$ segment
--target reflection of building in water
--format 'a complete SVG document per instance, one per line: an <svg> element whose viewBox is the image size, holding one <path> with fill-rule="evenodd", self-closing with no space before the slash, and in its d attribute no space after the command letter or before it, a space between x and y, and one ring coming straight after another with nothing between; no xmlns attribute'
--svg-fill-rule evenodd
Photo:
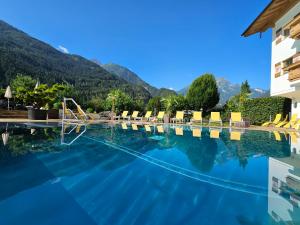
<svg viewBox="0 0 300 225"><path fill-rule="evenodd" d="M300 154L291 153L291 157L281 158L269 158L269 165L268 198L268 212L269 214L275 222L280 222L292 224L300 224Z"/></svg>

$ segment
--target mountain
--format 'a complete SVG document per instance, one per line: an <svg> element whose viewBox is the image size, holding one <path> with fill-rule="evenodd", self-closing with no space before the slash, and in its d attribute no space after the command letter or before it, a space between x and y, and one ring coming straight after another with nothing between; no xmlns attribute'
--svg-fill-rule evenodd
<svg viewBox="0 0 300 225"><path fill-rule="evenodd" d="M224 105L226 102L228 100L233 96L239 93L241 85L239 84L234 84L227 80L223 78L216 78L216 80L218 88L220 94L220 98L219 105ZM253 88L255 89L251 89L251 97L253 98L264 97L269 96L269 91L257 88ZM188 91L189 86L178 91L179 94L186 95Z"/></svg>
<svg viewBox="0 0 300 225"><path fill-rule="evenodd" d="M108 63L110 64L106 64L100 65L107 71L116 75L130 83L135 85L139 85L145 88L153 97L158 96L164 97L169 95L173 95L177 93L176 92L172 90L164 88L160 88L160 89L157 88L152 86L140 78L138 75L127 68L119 65L118 64Z"/></svg>
<svg viewBox="0 0 300 225"><path fill-rule="evenodd" d="M120 77L108 72L96 63L86 59L78 55L66 54L59 51L48 44L38 40L0 20L0 87L6 87L15 76L19 73L37 78L44 83L51 84L59 82L67 82L73 85L76 91L76 99L79 99L81 103L85 103L94 96L105 97L110 90L118 88L124 91L137 99L148 100L151 96L150 92L141 86L130 83Z"/></svg>

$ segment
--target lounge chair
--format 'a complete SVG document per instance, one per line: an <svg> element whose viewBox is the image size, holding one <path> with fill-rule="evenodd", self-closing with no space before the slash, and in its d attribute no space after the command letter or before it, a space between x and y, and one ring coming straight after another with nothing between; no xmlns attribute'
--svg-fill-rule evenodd
<svg viewBox="0 0 300 225"><path fill-rule="evenodd" d="M134 111L131 116L130 119L133 120L131 119L136 120L138 117L139 111Z"/></svg>
<svg viewBox="0 0 300 225"><path fill-rule="evenodd" d="M177 122L175 123L179 122L182 122L183 124L184 112L182 111L177 111L176 113L176 117L171 119L171 120L173 123Z"/></svg>
<svg viewBox="0 0 300 225"><path fill-rule="evenodd" d="M241 112L231 112L230 125L231 128L232 124L238 123L243 121L241 114Z"/></svg>
<svg viewBox="0 0 300 225"><path fill-rule="evenodd" d="M299 137L296 132L288 132L291 139L291 143L293 144L297 144L298 143L298 139Z"/></svg>
<svg viewBox="0 0 300 225"><path fill-rule="evenodd" d="M275 119L273 121L269 121L262 124L261 126L266 127L272 125L278 125L276 124L280 123L281 117L282 119L282 114L276 114Z"/></svg>
<svg viewBox="0 0 300 225"><path fill-rule="evenodd" d="M126 116L128 115L128 111L123 111L123 113L121 115L117 116L113 116L113 120L117 120L129 118Z"/></svg>
<svg viewBox="0 0 300 225"><path fill-rule="evenodd" d="M297 118L297 114L293 114L291 119L288 123L283 126L283 127L289 129L287 128L291 128L296 125L296 124L299 119Z"/></svg>
<svg viewBox="0 0 300 225"><path fill-rule="evenodd" d="M178 136L183 136L183 128L181 127L176 127L175 130L175 134Z"/></svg>
<svg viewBox="0 0 300 225"><path fill-rule="evenodd" d="M300 120L298 120L291 126L294 130L295 129L299 130L300 124Z"/></svg>
<svg viewBox="0 0 300 225"><path fill-rule="evenodd" d="M284 125L288 123L288 115L286 115L285 119L277 124L277 125L274 126L277 128L282 127Z"/></svg>
<svg viewBox="0 0 300 225"><path fill-rule="evenodd" d="M157 117L153 118L153 120L151 121L156 122L162 121L163 122L165 112L163 111L159 111L158 115L157 116Z"/></svg>
<svg viewBox="0 0 300 225"><path fill-rule="evenodd" d="M202 112L200 111L194 111L193 114L193 116L191 120L192 123L197 122L201 122L201 126L202 124Z"/></svg>
<svg viewBox="0 0 300 225"><path fill-rule="evenodd" d="M152 113L152 111L147 111L144 117L136 117L136 120L142 120L149 121L151 117Z"/></svg>
<svg viewBox="0 0 300 225"><path fill-rule="evenodd" d="M277 131L273 131L274 136L276 141L282 141L280 133Z"/></svg>
<svg viewBox="0 0 300 225"><path fill-rule="evenodd" d="M221 124L222 127L222 121L220 116L220 112L211 112L211 115L209 121L209 127L212 122L217 122Z"/></svg>

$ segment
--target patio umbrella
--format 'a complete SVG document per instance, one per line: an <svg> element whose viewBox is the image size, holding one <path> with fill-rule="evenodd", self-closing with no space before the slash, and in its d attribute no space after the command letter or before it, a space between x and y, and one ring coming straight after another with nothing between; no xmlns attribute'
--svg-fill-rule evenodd
<svg viewBox="0 0 300 225"><path fill-rule="evenodd" d="M40 81L38 80L36 84L34 89L38 88L40 85Z"/></svg>
<svg viewBox="0 0 300 225"><path fill-rule="evenodd" d="M10 86L7 86L6 91L4 97L8 99L8 111L9 109L9 101L11 97L12 99L12 94Z"/></svg>

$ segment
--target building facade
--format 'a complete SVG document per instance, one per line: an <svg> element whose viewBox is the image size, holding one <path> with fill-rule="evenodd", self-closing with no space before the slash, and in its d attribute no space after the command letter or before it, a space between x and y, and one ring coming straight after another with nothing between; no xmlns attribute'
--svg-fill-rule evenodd
<svg viewBox="0 0 300 225"><path fill-rule="evenodd" d="M254 21L242 35L246 37L256 33L261 33L265 31L269 28L272 28L272 45L271 68L271 84L270 86L271 96L280 96L292 99L291 113L297 113L300 119L300 0L273 0Z"/></svg>

